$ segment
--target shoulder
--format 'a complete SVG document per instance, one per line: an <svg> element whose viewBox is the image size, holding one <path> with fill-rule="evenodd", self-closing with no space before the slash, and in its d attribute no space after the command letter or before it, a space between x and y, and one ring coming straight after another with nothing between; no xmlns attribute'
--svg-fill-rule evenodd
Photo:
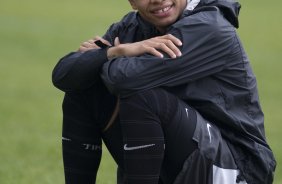
<svg viewBox="0 0 282 184"><path fill-rule="evenodd" d="M183 41L183 48L188 48L192 49L199 48L203 49L204 48L216 48L215 45L219 46L219 45L223 48L231 48L233 42L236 37L236 32L235 27L230 24L224 17L220 11L217 8L206 11L201 11L190 14L184 16L169 28L171 29L167 32L177 37Z"/></svg>
<svg viewBox="0 0 282 184"><path fill-rule="evenodd" d="M206 31L218 32L225 31L235 31L235 29L224 17L220 10L216 7L205 7L207 8L202 8L201 10L193 12L185 12L181 18L176 23L172 25L171 29L184 29L182 28L196 29L203 32Z"/></svg>
<svg viewBox="0 0 282 184"><path fill-rule="evenodd" d="M135 30L138 26L138 24L136 20L137 14L136 12L130 12L124 16L120 21L112 24L108 29L105 35L104 36L105 39L109 41L113 44L116 37L120 37L125 34L126 34L132 30Z"/></svg>
<svg viewBox="0 0 282 184"><path fill-rule="evenodd" d="M130 12L123 17L120 21L113 24L112 26L116 28L120 27L125 28L135 26L137 25L136 16L137 18L137 13L133 11L131 12Z"/></svg>
<svg viewBox="0 0 282 184"><path fill-rule="evenodd" d="M136 23L137 16L137 12L133 11L130 12L123 17L121 21L121 22L128 23Z"/></svg>

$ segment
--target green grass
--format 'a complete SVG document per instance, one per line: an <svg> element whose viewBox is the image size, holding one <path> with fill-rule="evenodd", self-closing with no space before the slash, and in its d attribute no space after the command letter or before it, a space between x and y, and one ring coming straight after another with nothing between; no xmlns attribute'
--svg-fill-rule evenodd
<svg viewBox="0 0 282 184"><path fill-rule="evenodd" d="M51 83L51 72L58 59L67 53L77 48L81 42L97 35L101 35L111 23L119 20L130 8L127 1L104 0L86 0L82 1L66 0L57 1L29 0L22 1L10 0L1 2L0 13L0 80L1 87L0 94L0 184L59 184L63 183L63 174L61 152L61 121L62 117L61 108L63 93L55 89ZM266 119L266 133L270 144L274 151L278 163L275 184L282 184L282 152L280 140L282 133L281 114L282 110L281 101L282 87L279 81L282 79L281 64L280 59L282 55L281 37L282 27L278 20L282 17L279 13L282 2L275 0L266 6L264 1L242 1L243 7L241 14L241 26L239 33L248 53L258 80L260 96ZM97 184L114 184L116 167L108 153L104 152L102 164Z"/></svg>
<svg viewBox="0 0 282 184"><path fill-rule="evenodd" d="M241 27L239 31L242 40L245 46L257 77L261 103L265 114L265 122L266 134L270 145L273 150L277 160L277 165L274 184L282 184L282 149L280 140L282 137L282 126L281 122L282 118L280 113L282 112L282 87L281 82L282 76L281 67L282 47L281 43L282 39L281 33L282 29L282 24L279 24L276 20L282 19L282 15L279 10L279 6L282 5L281 1L276 0L266 5L261 1L242 1L243 6L241 16Z"/></svg>

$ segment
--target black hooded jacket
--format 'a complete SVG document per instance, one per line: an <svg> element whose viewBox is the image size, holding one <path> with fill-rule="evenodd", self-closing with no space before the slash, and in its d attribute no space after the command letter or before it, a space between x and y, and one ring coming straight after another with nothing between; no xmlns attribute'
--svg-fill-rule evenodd
<svg viewBox="0 0 282 184"><path fill-rule="evenodd" d="M101 80L100 73L105 84L110 91L123 97L128 96L136 92L157 87L162 87L176 95L198 110L201 115L218 126L222 135L226 140L240 170L248 184L272 184L276 164L273 154L266 141L264 129L264 116L260 106L256 79L252 71L249 60L234 28L239 26L238 17L240 5L230 0L202 0L198 6L192 11L186 10L178 21L169 27L167 32L179 38L184 43L181 47L182 56L175 59L167 57L161 59L148 54L137 57L120 57L108 61L106 54L106 49L99 49L82 53L74 52L62 58L53 71L53 81L55 86L67 92L86 89L92 86L97 80ZM111 26L104 38L113 43L114 38L118 36L122 43L127 43L139 41L159 35L158 31L139 17L138 13L133 12L126 15L122 21Z"/></svg>

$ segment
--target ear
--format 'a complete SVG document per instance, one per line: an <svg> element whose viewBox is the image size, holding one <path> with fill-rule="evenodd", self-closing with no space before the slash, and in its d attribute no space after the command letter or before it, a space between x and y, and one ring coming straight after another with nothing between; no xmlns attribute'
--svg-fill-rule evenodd
<svg viewBox="0 0 282 184"><path fill-rule="evenodd" d="M128 0L133 10L137 10L136 4L135 0Z"/></svg>

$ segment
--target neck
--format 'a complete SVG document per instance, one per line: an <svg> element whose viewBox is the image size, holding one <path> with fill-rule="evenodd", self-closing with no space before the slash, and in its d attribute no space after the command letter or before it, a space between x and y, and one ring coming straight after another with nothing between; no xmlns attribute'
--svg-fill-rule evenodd
<svg viewBox="0 0 282 184"><path fill-rule="evenodd" d="M161 34L165 34L167 29L167 27L156 27L156 28Z"/></svg>

